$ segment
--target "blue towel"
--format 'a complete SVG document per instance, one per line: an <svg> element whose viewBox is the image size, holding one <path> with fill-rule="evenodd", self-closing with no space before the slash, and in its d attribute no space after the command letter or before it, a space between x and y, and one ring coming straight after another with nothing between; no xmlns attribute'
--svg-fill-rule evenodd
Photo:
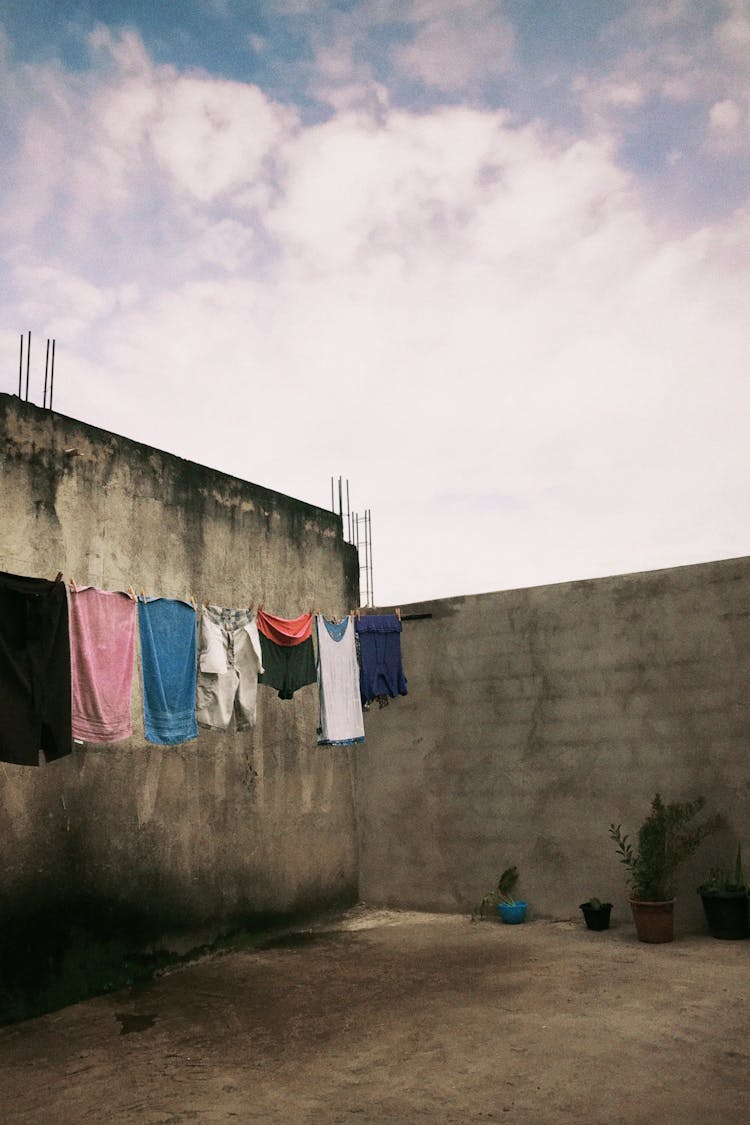
<svg viewBox="0 0 750 1125"><path fill-rule="evenodd" d="M197 668L196 647L196 612L188 603L168 598L154 598L138 602L145 731L147 741L159 744L175 745L197 737L198 731L195 713Z"/></svg>
<svg viewBox="0 0 750 1125"><path fill-rule="evenodd" d="M360 644L360 689L362 701L368 702L379 696L407 695L407 683L402 666L400 637L402 626L397 614L387 615L366 615L355 621Z"/></svg>

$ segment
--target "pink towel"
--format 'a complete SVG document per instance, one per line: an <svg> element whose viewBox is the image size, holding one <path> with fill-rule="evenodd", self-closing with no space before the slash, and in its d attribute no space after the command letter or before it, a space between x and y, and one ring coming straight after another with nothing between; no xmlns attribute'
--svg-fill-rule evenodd
<svg viewBox="0 0 750 1125"><path fill-rule="evenodd" d="M70 591L69 616L72 682L72 730L74 738L92 742L107 743L125 739L132 733L130 702L134 665L136 604L126 593L103 591L92 586Z"/></svg>

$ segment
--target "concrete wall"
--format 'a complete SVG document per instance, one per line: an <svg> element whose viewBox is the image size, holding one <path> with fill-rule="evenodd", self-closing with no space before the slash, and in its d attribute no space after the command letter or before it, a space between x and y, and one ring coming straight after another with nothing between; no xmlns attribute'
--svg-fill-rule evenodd
<svg viewBox="0 0 750 1125"><path fill-rule="evenodd" d="M621 917L627 916L623 875L606 829L611 820L634 832L658 788L668 800L704 794L730 825L685 871L677 925L699 925L700 905L692 891L712 856L730 860L738 838L750 857L750 558L662 571L404 606L402 613L432 616L405 622L402 642L410 694L366 714L366 744L351 748L316 748L317 697L312 686L285 703L260 686L257 728L250 733L201 733L197 741L170 749L145 744L137 675L133 699L134 737L123 744L79 747L69 758L37 770L0 764L0 906L5 917L82 895L149 911L163 927L215 927L239 917L312 908L357 897L371 903L445 910L470 910L510 861L520 865L522 891L538 914L569 917L589 894L612 898ZM340 521L329 513L0 394L0 569L51 578L59 571L79 582L238 605L263 598L269 611L291 616L313 605L335 614L357 603L357 557L341 538Z"/></svg>
<svg viewBox="0 0 750 1125"><path fill-rule="evenodd" d="M316 747L317 689L311 685L283 703L271 688L259 686L258 724L253 732L200 733L198 740L176 747L161 748L144 742L138 668L133 693L134 736L124 743L76 748L71 756L37 770L0 763L0 899L4 916L82 895L152 911L165 927L213 925L239 916L293 911L357 897L357 858L351 749ZM0 570L52 579L59 570L80 584L183 597L234 607L263 600L269 612L291 617L312 607L339 614L358 603L357 553L342 541L339 519L331 513L2 395L0 399Z"/></svg>
<svg viewBox="0 0 750 1125"><path fill-rule="evenodd" d="M519 889L539 915L578 916L577 905L591 895L612 899L622 920L629 917L622 870L606 829L613 820L635 834L656 789L669 801L705 794L711 809L725 813L729 827L724 835L705 844L683 874L675 924L699 928L702 908L694 889L712 856L732 861L738 837L750 859L750 558L404 606L403 614L429 613L431 618L404 622L402 640L409 695L366 715L366 743L357 758L361 897L368 903L443 910L468 909L495 885L502 868L514 861L522 873Z"/></svg>

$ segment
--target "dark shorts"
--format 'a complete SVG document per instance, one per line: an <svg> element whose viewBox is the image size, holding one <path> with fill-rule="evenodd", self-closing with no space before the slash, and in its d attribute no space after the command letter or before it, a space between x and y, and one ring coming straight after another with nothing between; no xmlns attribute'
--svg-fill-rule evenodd
<svg viewBox="0 0 750 1125"><path fill-rule="evenodd" d="M38 766L40 749L48 762L72 752L71 701L71 671L67 601L64 583L0 573L0 760L14 764Z"/></svg>
<svg viewBox="0 0 750 1125"><path fill-rule="evenodd" d="M295 691L302 687L316 682L317 676L312 637L310 636L299 644L288 646L279 645L259 633L264 671L258 678L259 683L276 688L281 699L291 699Z"/></svg>

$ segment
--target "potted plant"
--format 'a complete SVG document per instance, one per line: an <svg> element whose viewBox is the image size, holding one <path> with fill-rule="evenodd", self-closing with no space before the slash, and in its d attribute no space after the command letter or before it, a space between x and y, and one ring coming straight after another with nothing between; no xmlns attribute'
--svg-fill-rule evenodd
<svg viewBox="0 0 750 1125"><path fill-rule="evenodd" d="M487 909L496 910L504 922L511 924L524 922L527 906L526 902L516 900L512 894L519 877L516 865L511 865L503 871L496 888L484 896L477 911L479 917L483 917Z"/></svg>
<svg viewBox="0 0 750 1125"><path fill-rule="evenodd" d="M581 904L579 908L583 913L586 926L589 930L596 931L602 931L609 928L612 904L608 902L603 902L598 898L592 896L589 900Z"/></svg>
<svg viewBox="0 0 750 1125"><path fill-rule="evenodd" d="M748 937L748 889L743 876L741 853L741 846L738 845L734 868L710 868L708 880L698 887L710 933L715 938L731 940L742 939Z"/></svg>
<svg viewBox="0 0 750 1125"><path fill-rule="evenodd" d="M706 837L717 830L722 823L720 816L713 816L696 823L695 819L706 803L702 796L690 801L665 803L658 792L652 800L651 807L638 832L636 847L631 843L619 824L610 824L609 833L626 868L631 894L630 902L638 939L645 942L656 943L673 941L674 878L679 865L692 855Z"/></svg>

